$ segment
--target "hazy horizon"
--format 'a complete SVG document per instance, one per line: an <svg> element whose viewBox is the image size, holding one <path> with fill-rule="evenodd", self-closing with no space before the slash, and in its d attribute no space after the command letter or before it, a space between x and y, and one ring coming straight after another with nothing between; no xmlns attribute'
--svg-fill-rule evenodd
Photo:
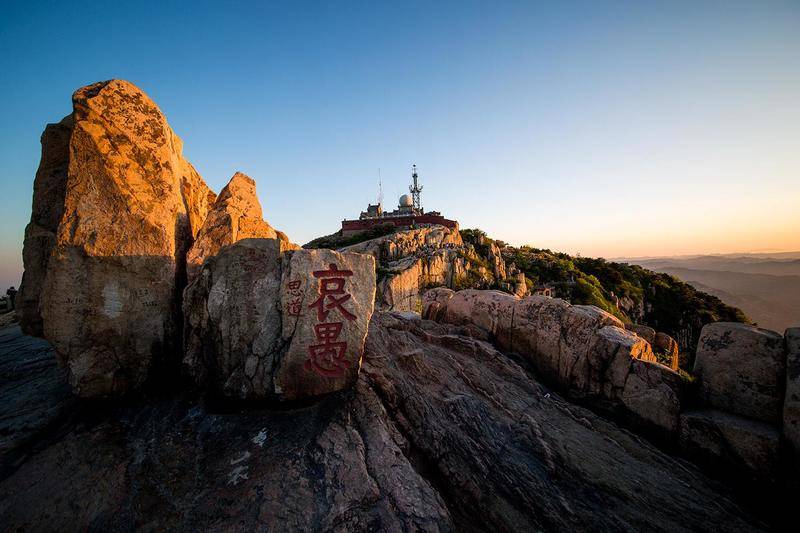
<svg viewBox="0 0 800 533"><path fill-rule="evenodd" d="M482 7L480 3L405 4L398 6L312 4L267 7L256 3L214 8L200 1L188 12L175 2L149 6L71 7L30 3L7 6L0 24L2 115L0 153L4 216L0 234L0 284L19 286L23 230L28 221L43 127L71 112L70 95L78 86L117 77L139 85L160 107L184 144L184 154L217 193L238 169L256 179L265 219L300 244L338 229L341 219L354 217L376 198L379 167L388 208L407 190L411 164L419 165L424 207L513 244L609 258L800 251L800 4L793 2L678 2L657 6L633 2L536 4L525 2Z"/></svg>

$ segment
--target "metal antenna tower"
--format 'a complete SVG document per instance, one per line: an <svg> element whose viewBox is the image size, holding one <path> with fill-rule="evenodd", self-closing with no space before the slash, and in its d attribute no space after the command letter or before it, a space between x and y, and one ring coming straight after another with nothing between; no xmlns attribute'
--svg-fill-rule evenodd
<svg viewBox="0 0 800 533"><path fill-rule="evenodd" d="M383 199L382 184L381 173L380 168L378 168L379 180L379 184L378 195L377 199L378 205L382 205Z"/></svg>
<svg viewBox="0 0 800 533"><path fill-rule="evenodd" d="M417 169L416 165L412 165L412 174L413 184L409 188L410 193L411 191L413 202L413 206L416 211L421 211L421 201L420 194L424 187L418 185L418 176Z"/></svg>

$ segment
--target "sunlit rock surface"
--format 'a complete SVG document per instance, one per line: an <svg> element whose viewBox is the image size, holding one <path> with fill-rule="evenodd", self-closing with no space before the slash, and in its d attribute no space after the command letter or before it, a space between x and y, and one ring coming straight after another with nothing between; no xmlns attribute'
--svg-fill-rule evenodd
<svg viewBox="0 0 800 533"><path fill-rule="evenodd" d="M256 192L255 180L238 171L222 190L210 210L201 227L192 247L187 254L187 270L190 281L196 277L204 260L217 254L222 247L246 238L265 238L272 239L279 238L278 234L262 217L262 210Z"/></svg>

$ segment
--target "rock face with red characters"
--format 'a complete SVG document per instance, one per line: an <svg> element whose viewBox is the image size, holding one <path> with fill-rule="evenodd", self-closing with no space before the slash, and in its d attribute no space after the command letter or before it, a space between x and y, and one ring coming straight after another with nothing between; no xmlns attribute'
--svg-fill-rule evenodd
<svg viewBox="0 0 800 533"><path fill-rule="evenodd" d="M373 311L375 291L375 269L373 256L322 250L295 250L290 243L280 239L245 239L222 249L217 255L207 260L197 278L187 287L184 298L185 336L184 365L199 387L223 396L247 400L271 397L288 400L321 395L351 387L357 379L368 325Z"/></svg>
<svg viewBox="0 0 800 533"><path fill-rule="evenodd" d="M282 337L288 348L275 375L275 392L283 398L290 399L323 394L346 388L354 384L357 378L369 323L373 311L376 285L374 258L369 255L328 250L298 250L286 254L283 265L281 302L283 322Z"/></svg>

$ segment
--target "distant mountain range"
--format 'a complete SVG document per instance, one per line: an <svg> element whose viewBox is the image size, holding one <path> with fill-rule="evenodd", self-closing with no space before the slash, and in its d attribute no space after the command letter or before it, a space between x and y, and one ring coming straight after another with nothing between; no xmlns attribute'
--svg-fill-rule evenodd
<svg viewBox="0 0 800 533"><path fill-rule="evenodd" d="M619 258L614 260L639 265L654 271L667 273L683 280L700 290L718 297L727 304L740 308L753 320L763 327L781 332L791 326L800 326L800 251L799 252L768 253L642 258Z"/></svg>

